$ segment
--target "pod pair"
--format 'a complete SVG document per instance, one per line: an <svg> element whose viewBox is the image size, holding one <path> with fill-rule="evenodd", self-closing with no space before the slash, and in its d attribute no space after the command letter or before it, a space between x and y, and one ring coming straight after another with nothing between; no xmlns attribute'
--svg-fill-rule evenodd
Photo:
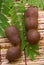
<svg viewBox="0 0 44 65"><path fill-rule="evenodd" d="M29 43L35 44L39 42L40 38L40 33L37 31L38 27L38 8L35 6L31 6L33 5L29 6L29 8L25 11L24 16L25 20L25 24L28 32L27 33L27 39Z"/></svg>
<svg viewBox="0 0 44 65"><path fill-rule="evenodd" d="M9 61L10 62L19 60L17 59L21 57L21 56L20 43L20 37L18 31L18 30L14 25L10 25L12 26L7 27L5 31L6 36L13 46L14 47L12 47L7 50L7 54L6 57Z"/></svg>

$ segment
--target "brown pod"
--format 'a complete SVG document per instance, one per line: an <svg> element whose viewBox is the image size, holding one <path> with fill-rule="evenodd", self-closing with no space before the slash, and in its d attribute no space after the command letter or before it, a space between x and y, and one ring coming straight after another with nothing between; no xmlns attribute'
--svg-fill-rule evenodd
<svg viewBox="0 0 44 65"><path fill-rule="evenodd" d="M16 61L15 62L21 57L21 51L19 46L15 46L17 47L12 47L7 50L6 60L7 58L9 61L10 62Z"/></svg>
<svg viewBox="0 0 44 65"><path fill-rule="evenodd" d="M25 12L24 14L25 18L30 17L38 18L38 8L36 6L32 6L32 4Z"/></svg>
<svg viewBox="0 0 44 65"><path fill-rule="evenodd" d="M32 29L28 31L27 35L27 39L29 43L35 44L39 42L40 38L40 33L36 30Z"/></svg>
<svg viewBox="0 0 44 65"><path fill-rule="evenodd" d="M1 49L0 51L0 63L1 61Z"/></svg>
<svg viewBox="0 0 44 65"><path fill-rule="evenodd" d="M20 45L20 39L19 34L17 29L14 25L10 25L12 26L7 27L5 31L6 36L9 40L14 46L19 45Z"/></svg>
<svg viewBox="0 0 44 65"><path fill-rule="evenodd" d="M0 47L0 63L1 61L1 45Z"/></svg>
<svg viewBox="0 0 44 65"><path fill-rule="evenodd" d="M36 19L32 17L30 19L29 17L25 19L26 28L29 30L30 29L37 29L38 27L38 19Z"/></svg>

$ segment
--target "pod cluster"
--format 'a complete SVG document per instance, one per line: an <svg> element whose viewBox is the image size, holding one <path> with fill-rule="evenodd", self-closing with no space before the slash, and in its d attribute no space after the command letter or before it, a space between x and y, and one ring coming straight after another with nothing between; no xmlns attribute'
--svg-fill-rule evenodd
<svg viewBox="0 0 44 65"><path fill-rule="evenodd" d="M14 47L12 47L8 49L6 57L10 62L15 61L19 58L21 57L21 53L20 46L20 37L18 31L18 30L14 25L10 25L12 26L7 27L5 31L6 36L13 46Z"/></svg>
<svg viewBox="0 0 44 65"><path fill-rule="evenodd" d="M24 15L26 28L27 30L27 39L29 43L34 44L38 43L40 39L40 33L37 31L38 27L38 8L35 6L31 6L25 11ZM21 44L21 42L18 29L13 25L10 25L10 26L6 28L5 32L6 36L13 46L14 47L9 48L7 52L6 58L11 62L12 61L16 61L17 59L21 57L20 42Z"/></svg>
<svg viewBox="0 0 44 65"><path fill-rule="evenodd" d="M29 8L25 11L24 15L26 28L27 30L27 38L28 42L32 43L33 44L38 43L40 39L40 33L37 31L38 27L38 8L35 6L29 6Z"/></svg>

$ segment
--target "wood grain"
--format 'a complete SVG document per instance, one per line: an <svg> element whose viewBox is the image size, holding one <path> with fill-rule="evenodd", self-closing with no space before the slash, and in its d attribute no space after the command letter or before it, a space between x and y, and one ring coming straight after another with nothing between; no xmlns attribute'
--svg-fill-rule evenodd
<svg viewBox="0 0 44 65"><path fill-rule="evenodd" d="M39 56L34 56L37 58L33 61L31 61L30 58L27 58L27 65L44 65L44 11L39 11L38 14L39 14L38 19L38 25L39 23L38 28L39 33L40 31L41 37L41 38L39 42L39 52L42 54ZM6 55L8 48L10 48L12 46L8 39L6 38L1 38L0 36L0 43L1 49L0 47L1 51L1 56L2 60L0 61L2 61L1 65L25 65L24 57L24 53L22 51L22 57L18 60L17 58L18 62L16 63L8 63L8 60L6 59Z"/></svg>

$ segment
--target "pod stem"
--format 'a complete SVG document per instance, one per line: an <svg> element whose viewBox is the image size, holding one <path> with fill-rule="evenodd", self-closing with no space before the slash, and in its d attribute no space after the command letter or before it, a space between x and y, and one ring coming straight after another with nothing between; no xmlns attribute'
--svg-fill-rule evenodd
<svg viewBox="0 0 44 65"><path fill-rule="evenodd" d="M26 56L25 49L24 49L25 61L25 65L27 65Z"/></svg>

